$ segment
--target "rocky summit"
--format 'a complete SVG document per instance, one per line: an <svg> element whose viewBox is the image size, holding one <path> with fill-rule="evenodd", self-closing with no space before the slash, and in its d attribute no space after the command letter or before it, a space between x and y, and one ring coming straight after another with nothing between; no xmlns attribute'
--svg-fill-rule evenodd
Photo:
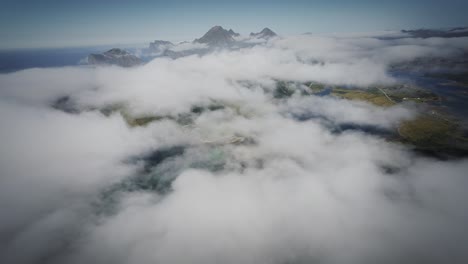
<svg viewBox="0 0 468 264"><path fill-rule="evenodd" d="M210 46L228 46L235 42L234 36L235 37L240 35L231 29L227 30L220 26L214 26L204 35L200 38L193 41L196 43L201 43L206 44Z"/></svg>
<svg viewBox="0 0 468 264"><path fill-rule="evenodd" d="M270 29L268 28L264 28L261 32L255 33L250 33L250 37L261 38L267 39L270 38L275 37L278 35Z"/></svg>
<svg viewBox="0 0 468 264"><path fill-rule="evenodd" d="M142 64L143 63L141 59L125 50L116 48L114 48L100 54L92 54L88 55L87 60L88 64L93 65L116 65L124 67L130 67Z"/></svg>
<svg viewBox="0 0 468 264"><path fill-rule="evenodd" d="M163 40L155 40L155 41L150 43L149 46L149 50L153 52L160 52L165 50L169 48L174 46L174 44L172 42Z"/></svg>

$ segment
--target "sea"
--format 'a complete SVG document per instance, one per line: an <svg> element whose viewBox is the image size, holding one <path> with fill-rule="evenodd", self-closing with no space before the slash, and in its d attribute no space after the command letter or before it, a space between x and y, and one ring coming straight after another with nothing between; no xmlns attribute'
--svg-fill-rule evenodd
<svg viewBox="0 0 468 264"><path fill-rule="evenodd" d="M82 64L82 63L90 53L102 53L112 48L114 46L101 46L97 47L62 48L48 49L27 49L5 50L0 50L0 73L8 73L31 68L47 68L51 67L74 66ZM133 53L136 49L134 48L124 48Z"/></svg>

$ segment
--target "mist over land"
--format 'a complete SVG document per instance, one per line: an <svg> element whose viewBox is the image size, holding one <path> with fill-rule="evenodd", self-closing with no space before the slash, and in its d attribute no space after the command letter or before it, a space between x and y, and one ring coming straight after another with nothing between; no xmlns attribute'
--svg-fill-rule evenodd
<svg viewBox="0 0 468 264"><path fill-rule="evenodd" d="M467 107L468 37L466 28L429 31L391 31L355 34L307 34L284 36L268 28L245 36L217 25L196 40L179 43L156 40L143 49L92 51L78 65L46 68L33 68L0 74L0 263L378 263L466 263L468 238L467 177L468 166Z"/></svg>

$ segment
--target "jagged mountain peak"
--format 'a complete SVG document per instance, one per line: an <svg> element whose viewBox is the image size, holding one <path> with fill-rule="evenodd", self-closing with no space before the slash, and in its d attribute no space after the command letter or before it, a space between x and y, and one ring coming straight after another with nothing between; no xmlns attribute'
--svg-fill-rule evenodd
<svg viewBox="0 0 468 264"><path fill-rule="evenodd" d="M232 29L228 30L225 29L221 26L214 26L206 33L200 38L195 40L194 42L199 43L203 43L207 44L211 46L225 46L229 45L235 41L233 37L238 36L239 36L239 34L234 32Z"/></svg>
<svg viewBox="0 0 468 264"><path fill-rule="evenodd" d="M250 33L251 38L252 37L263 38L269 38L277 36L277 34L267 27L266 26L263 30L257 33Z"/></svg>
<svg viewBox="0 0 468 264"><path fill-rule="evenodd" d="M118 65L124 67L129 67L139 65L143 63L142 60L129 52L125 50L117 48L113 48L100 54L89 54L87 58L88 64L93 65Z"/></svg>
<svg viewBox="0 0 468 264"><path fill-rule="evenodd" d="M173 47L174 45L172 42L163 40L155 40L155 41L150 43L149 48L152 52L161 52L165 50L170 47Z"/></svg>
<svg viewBox="0 0 468 264"><path fill-rule="evenodd" d="M132 55L129 52L123 49L117 48L113 48L109 50L104 52L103 54L111 56L114 55L112 56L117 56Z"/></svg>
<svg viewBox="0 0 468 264"><path fill-rule="evenodd" d="M235 32L231 29L230 28L228 32L233 36L237 36L235 37L240 36L240 34Z"/></svg>

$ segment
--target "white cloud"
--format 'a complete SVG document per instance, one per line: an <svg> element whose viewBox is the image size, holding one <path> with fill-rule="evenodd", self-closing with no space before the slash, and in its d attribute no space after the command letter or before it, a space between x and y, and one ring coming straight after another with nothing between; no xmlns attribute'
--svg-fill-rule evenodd
<svg viewBox="0 0 468 264"><path fill-rule="evenodd" d="M182 43L180 43L170 48L170 50L177 52L178 52L195 49L204 49L209 47L206 44L202 43L184 42Z"/></svg>
<svg viewBox="0 0 468 264"><path fill-rule="evenodd" d="M450 56L463 48L464 39L446 40L380 40L369 37L335 37L298 36L271 41L262 46L175 59L158 58L143 66L133 68L105 67L78 67L28 70L0 75L0 147L0 262L9 263L212 263L368 263L440 263L449 259L461 264L467 257L464 247L468 241L468 234L465 230L468 213L464 205L468 160L438 161L418 156L400 144L388 142L378 136L358 131L335 133L329 129L345 123L393 130L400 121L413 117L415 110L405 106L381 108L365 103L311 95L301 97L298 93L284 100L274 99L275 80L368 86L396 81L386 71L390 63L427 55ZM118 112L105 117L97 109L117 103L124 103L133 115L152 114L171 117L137 128L129 127ZM134 161L139 157L176 146L184 146L184 153L165 159L150 172L143 172L145 160ZM160 193L138 184L157 184L144 177L175 178L170 192ZM180 125L176 118L188 114L194 105L208 106L222 104L224 108L190 115L192 123ZM81 112L70 114L52 108L51 103L67 95ZM137 181L132 192L124 186L133 180ZM308 117L297 121L298 114Z"/></svg>

